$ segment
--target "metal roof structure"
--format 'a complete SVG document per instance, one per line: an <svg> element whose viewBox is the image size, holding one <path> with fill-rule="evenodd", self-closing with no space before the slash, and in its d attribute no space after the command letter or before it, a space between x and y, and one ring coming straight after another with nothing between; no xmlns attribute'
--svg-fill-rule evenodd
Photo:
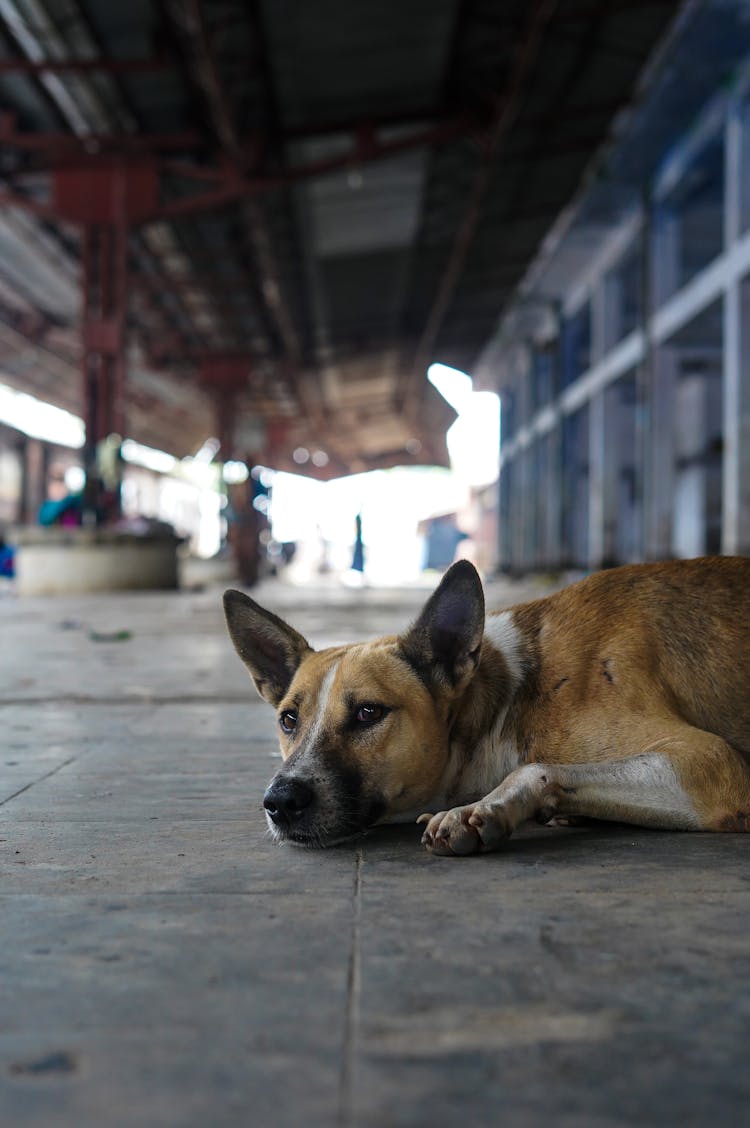
<svg viewBox="0 0 750 1128"><path fill-rule="evenodd" d="M470 371L502 311L615 118L632 97L639 73L681 6L672 0L352 0L0 0L0 378L81 413L81 259L88 253L80 222L97 209L96 170L115 168L126 197L112 204L127 218L127 353L124 409L128 436L178 455L191 453L218 428L238 455L324 477L381 466L447 461L444 435L453 413L425 379L427 364L436 360ZM297 446L322 455L300 467L291 458Z"/></svg>
<svg viewBox="0 0 750 1128"><path fill-rule="evenodd" d="M750 3L746 0L714 0L710 3L693 2L685 4L640 77L631 103L610 126L608 140L593 157L576 193L545 237L474 367L475 386L497 390L518 362L517 341L541 343L554 339L560 332L560 313L576 288L571 281L580 278L612 236L625 233L644 208L654 210L665 166L682 167L684 138L699 127L706 105L730 88L739 69L747 62L750 27ZM695 193L711 173L711 162L724 163L721 147L716 138L694 163L682 189ZM709 230L698 229L693 218L692 249L699 254L711 240L713 218L707 212L700 225L709 223ZM637 269L635 255L630 266Z"/></svg>

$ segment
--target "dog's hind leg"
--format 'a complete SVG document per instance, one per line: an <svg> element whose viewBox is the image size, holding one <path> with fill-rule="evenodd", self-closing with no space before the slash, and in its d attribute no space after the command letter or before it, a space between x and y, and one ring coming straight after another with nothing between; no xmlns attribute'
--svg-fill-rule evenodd
<svg viewBox="0 0 750 1128"><path fill-rule="evenodd" d="M587 817L664 829L695 830L750 830L750 769L740 754L717 736L681 723L660 724L658 739L639 743L642 750L619 758L586 763L532 763L516 769L496 789L480 801L429 817L422 841L433 853L464 854L495 848L519 825L530 818Z"/></svg>

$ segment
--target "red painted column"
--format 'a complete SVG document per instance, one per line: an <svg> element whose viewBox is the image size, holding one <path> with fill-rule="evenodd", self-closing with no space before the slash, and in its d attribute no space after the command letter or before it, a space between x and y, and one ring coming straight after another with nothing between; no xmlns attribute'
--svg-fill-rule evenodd
<svg viewBox="0 0 750 1128"><path fill-rule="evenodd" d="M107 459L102 458L102 443L112 436L125 437L126 331L128 296L128 235L130 227L152 213L156 205L158 181L156 164L150 157L130 162L124 157L90 158L54 172L53 204L60 217L80 224L82 244L82 309L81 316L83 413L86 427L85 462L84 519L88 524L115 520L120 511L120 463L116 439L111 439Z"/></svg>
<svg viewBox="0 0 750 1128"><path fill-rule="evenodd" d="M252 362L250 357L242 354L217 354L204 357L199 372L199 380L213 398L216 409L217 436L220 442L219 459L224 462L236 457L235 444L235 425L237 397L248 385Z"/></svg>
<svg viewBox="0 0 750 1128"><path fill-rule="evenodd" d="M126 354L125 327L127 312L127 228L124 223L113 224L89 224L83 229L82 358L84 413L86 432L85 458L86 482L84 498L84 513L90 523L111 521L120 514L119 460L114 450L107 465L102 464L100 444L111 436L125 436L125 406L124 402Z"/></svg>
<svg viewBox="0 0 750 1128"><path fill-rule="evenodd" d="M223 463L237 456L235 426L237 397L247 387L252 360L246 355L211 355L203 359L200 369L200 380L215 402L217 432L220 443L219 458ZM236 562L238 575L243 585L252 586L258 581L261 552L260 533L262 524L260 515L253 506L252 483L248 482L229 487L228 538Z"/></svg>

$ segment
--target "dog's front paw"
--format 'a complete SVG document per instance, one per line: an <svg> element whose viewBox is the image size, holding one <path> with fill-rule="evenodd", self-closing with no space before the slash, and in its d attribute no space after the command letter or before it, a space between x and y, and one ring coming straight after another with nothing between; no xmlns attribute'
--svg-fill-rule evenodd
<svg viewBox="0 0 750 1128"><path fill-rule="evenodd" d="M475 805L472 804L432 815L428 814L421 815L417 821L427 824L421 841L431 853L448 856L455 855L467 855L479 851L482 847L481 839L476 829L469 824L469 819L473 813Z"/></svg>
<svg viewBox="0 0 750 1128"><path fill-rule="evenodd" d="M418 823L427 823L421 841L431 853L446 856L462 856L493 849L512 832L501 812L482 801L432 815L426 814L419 816Z"/></svg>

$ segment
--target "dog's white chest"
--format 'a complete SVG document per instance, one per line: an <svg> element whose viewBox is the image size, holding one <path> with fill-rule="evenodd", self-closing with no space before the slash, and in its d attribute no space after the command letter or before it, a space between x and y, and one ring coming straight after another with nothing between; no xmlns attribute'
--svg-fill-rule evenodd
<svg viewBox="0 0 750 1128"><path fill-rule="evenodd" d="M478 796L483 796L500 784L520 763L517 743L514 734L504 731L507 709L501 712L491 729L480 741L477 747L472 751L459 776L449 789L455 794L454 802L461 803L472 801Z"/></svg>

